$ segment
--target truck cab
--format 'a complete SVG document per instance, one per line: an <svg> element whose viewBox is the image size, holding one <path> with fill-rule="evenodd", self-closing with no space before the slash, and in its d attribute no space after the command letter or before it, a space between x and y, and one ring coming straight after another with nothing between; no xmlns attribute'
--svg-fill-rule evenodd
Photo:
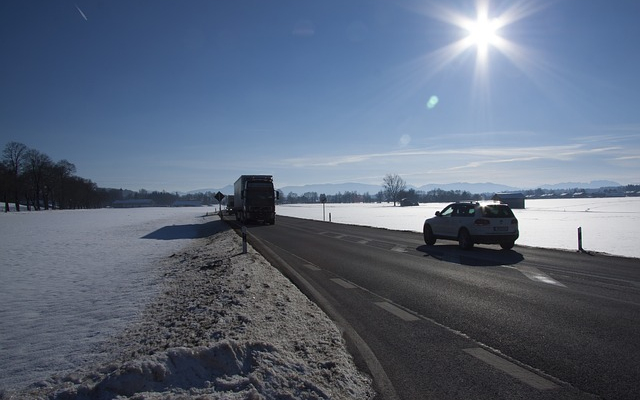
<svg viewBox="0 0 640 400"><path fill-rule="evenodd" d="M270 224L275 224L275 200L279 197L274 188L272 176L268 175L243 175L234 183L234 210L237 220L244 223L248 221L262 222Z"/></svg>

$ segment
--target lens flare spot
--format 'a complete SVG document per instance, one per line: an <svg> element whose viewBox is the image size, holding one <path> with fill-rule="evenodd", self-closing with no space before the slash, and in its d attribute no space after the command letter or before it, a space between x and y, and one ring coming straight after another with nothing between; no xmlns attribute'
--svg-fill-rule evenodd
<svg viewBox="0 0 640 400"><path fill-rule="evenodd" d="M407 134L405 134L400 137L399 144L404 147L405 146L407 146L411 141L411 136Z"/></svg>
<svg viewBox="0 0 640 400"><path fill-rule="evenodd" d="M434 109L439 102L439 98L436 96L434 95L430 97L426 105L427 109Z"/></svg>

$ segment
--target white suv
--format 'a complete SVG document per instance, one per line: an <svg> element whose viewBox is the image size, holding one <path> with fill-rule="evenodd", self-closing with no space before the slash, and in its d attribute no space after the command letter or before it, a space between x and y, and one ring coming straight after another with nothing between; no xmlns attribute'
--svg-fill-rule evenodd
<svg viewBox="0 0 640 400"><path fill-rule="evenodd" d="M475 243L498 244L504 249L511 249L519 236L518 221L509 206L505 204L495 203L482 204L477 202L459 202L450 204L441 211L435 212L436 216L425 220L423 230L424 238L426 245L434 245L437 239L446 239L457 240L461 249L471 249Z"/></svg>

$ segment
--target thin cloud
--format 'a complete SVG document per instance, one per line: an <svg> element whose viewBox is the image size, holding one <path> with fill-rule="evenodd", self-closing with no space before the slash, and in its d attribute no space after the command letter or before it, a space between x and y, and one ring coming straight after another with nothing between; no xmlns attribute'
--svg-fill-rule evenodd
<svg viewBox="0 0 640 400"><path fill-rule="evenodd" d="M625 156L614 158L614 160L640 160L640 155L634 155L630 156Z"/></svg>
<svg viewBox="0 0 640 400"><path fill-rule="evenodd" d="M488 163L528 161L536 159L546 159L569 160L582 155L615 151L622 149L618 147L587 148L577 145L526 147L482 148L438 149L418 149L388 152L349 155L330 157L323 157L295 158L284 160L284 163L298 167L335 167L343 165L367 162L376 159L394 159L425 156L435 157L442 156L461 156L486 158L486 160L473 161L480 163Z"/></svg>

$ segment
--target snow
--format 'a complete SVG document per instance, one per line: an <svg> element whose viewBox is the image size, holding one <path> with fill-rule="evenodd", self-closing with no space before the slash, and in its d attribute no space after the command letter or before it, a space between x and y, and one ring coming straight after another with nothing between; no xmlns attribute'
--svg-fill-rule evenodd
<svg viewBox="0 0 640 400"><path fill-rule="evenodd" d="M249 246L249 254L241 254L241 239L207 208L150 208L0 213L0 399L39 398L168 398L372 398L371 380L356 369L338 330L327 316ZM528 200L524 210L514 210L520 222L520 245L577 250L577 227L583 227L584 249L640 258L634 239L640 222L640 198L599 199ZM326 218L336 222L421 232L423 221L447 204L427 204L416 207L394 207L388 204L326 204ZM278 205L277 214L322 220L322 205Z"/></svg>
<svg viewBox="0 0 640 400"><path fill-rule="evenodd" d="M66 398L81 399L122 398L170 399L175 398L222 398L226 399L295 398L372 398L371 380L357 370L337 327L322 311L249 246L248 254L241 254L241 239L215 216L204 216L205 209L153 209L20 213L2 215L0 233L3 253L1 295L0 360L0 398Z"/></svg>
<svg viewBox="0 0 640 400"><path fill-rule="evenodd" d="M618 198L526 199L526 208L513 210L519 222L520 237L515 244L536 247L574 250L578 249L578 228L582 227L583 246L585 250L629 257L640 258L640 248L637 244L638 226L640 226L640 197L624 197ZM322 204L279 205L276 214L316 220L323 220L339 223L370 226L390 229L420 232L425 219L434 216L435 212L443 209L448 203L426 203L416 207L394 207L386 202L375 204L326 204L323 216Z"/></svg>

